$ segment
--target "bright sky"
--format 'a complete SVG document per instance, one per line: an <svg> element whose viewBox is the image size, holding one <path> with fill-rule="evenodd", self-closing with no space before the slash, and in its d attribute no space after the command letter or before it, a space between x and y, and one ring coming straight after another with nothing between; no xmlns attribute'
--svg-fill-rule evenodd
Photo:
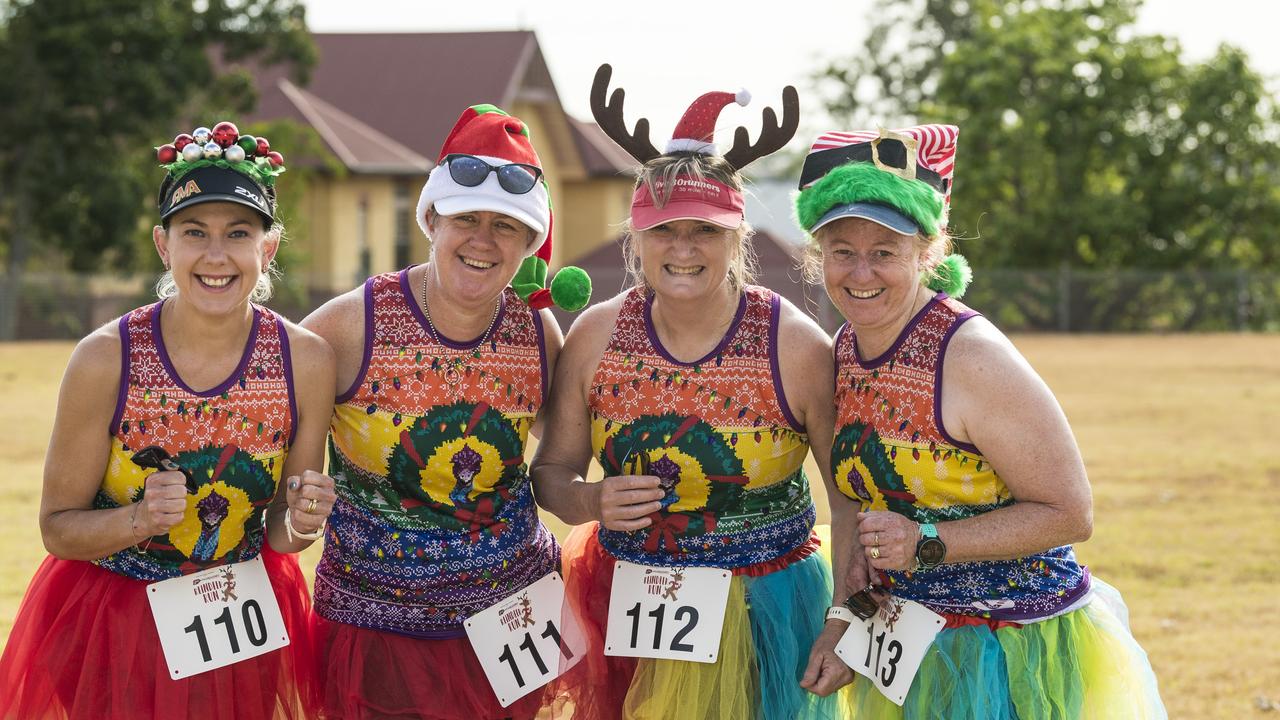
<svg viewBox="0 0 1280 720"><path fill-rule="evenodd" d="M811 75L827 60L857 52L863 39L859 18L873 6L872 0L784 0L761 12L758 3L717 1L576 3L562 0L489 0L475 6L428 0L305 0L309 26L316 32L421 32L534 29L565 108L579 118L591 119L587 95L596 67L603 61L614 66L613 85L627 88L627 120L643 115L650 117L654 144L661 147L688 103L704 91L748 89L754 97L748 108L728 107L720 120L724 128L745 124L755 137L760 121L760 108L769 104L779 107L782 87L793 83L800 91L802 110L801 138L828 128L809 92ZM1181 41L1187 58L1204 59L1223 41L1242 47L1251 55L1254 68L1271 78L1272 87L1280 90L1280 43L1274 41L1280 3L1252 0L1214 0L1208 13L1202 0L1148 0L1138 22L1140 31L1170 34ZM729 142L726 132L717 140Z"/></svg>

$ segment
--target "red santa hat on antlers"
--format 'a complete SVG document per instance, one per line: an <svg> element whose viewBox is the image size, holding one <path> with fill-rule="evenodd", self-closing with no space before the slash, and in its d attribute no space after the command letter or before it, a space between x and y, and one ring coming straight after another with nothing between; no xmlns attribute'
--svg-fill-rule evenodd
<svg viewBox="0 0 1280 720"><path fill-rule="evenodd" d="M714 135L716 123L720 113L727 105L735 102L744 107L750 102L751 96L747 90L741 89L735 93L716 91L706 93L697 98L686 111L675 128L672 139L668 142L665 149L667 153L686 151L707 154L715 154Z"/></svg>

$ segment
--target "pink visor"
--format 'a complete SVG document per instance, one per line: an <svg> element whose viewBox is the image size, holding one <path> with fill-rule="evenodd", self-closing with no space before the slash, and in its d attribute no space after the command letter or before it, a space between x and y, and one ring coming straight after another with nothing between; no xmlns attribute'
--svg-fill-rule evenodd
<svg viewBox="0 0 1280 720"><path fill-rule="evenodd" d="M744 200L741 192L710 178L700 179L688 176L679 176L665 205L658 207L646 184L642 182L634 191L631 212L631 226L633 230L646 230L663 223L678 220L701 220L726 228L735 229L741 225L743 218Z"/></svg>

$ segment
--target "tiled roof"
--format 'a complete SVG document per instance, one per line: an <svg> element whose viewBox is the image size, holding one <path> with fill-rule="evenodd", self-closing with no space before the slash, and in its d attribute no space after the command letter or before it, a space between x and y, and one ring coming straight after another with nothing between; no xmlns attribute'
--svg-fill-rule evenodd
<svg viewBox="0 0 1280 720"><path fill-rule="evenodd" d="M250 68L259 88L259 107L246 121L287 117L313 126L336 156L353 172L422 174L426 172L462 108L486 102L509 108L517 99L559 103L532 31L444 33L314 33L319 59L305 88L288 81L286 67ZM589 176L613 175L634 164L595 125L568 118L575 145Z"/></svg>

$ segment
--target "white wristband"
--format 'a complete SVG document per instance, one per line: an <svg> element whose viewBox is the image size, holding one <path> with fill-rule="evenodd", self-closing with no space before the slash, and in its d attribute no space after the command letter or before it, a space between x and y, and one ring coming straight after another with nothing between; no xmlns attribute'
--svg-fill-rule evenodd
<svg viewBox="0 0 1280 720"><path fill-rule="evenodd" d="M323 536L327 521L314 531L310 533L304 533L294 529L291 520L292 510L286 507L286 513L284 522L287 535L290 542L292 542L296 539L301 539L311 541L320 540Z"/></svg>
<svg viewBox="0 0 1280 720"><path fill-rule="evenodd" d="M846 607L840 605L836 605L828 608L825 616L825 620L839 619L851 625L857 619L854 613Z"/></svg>

